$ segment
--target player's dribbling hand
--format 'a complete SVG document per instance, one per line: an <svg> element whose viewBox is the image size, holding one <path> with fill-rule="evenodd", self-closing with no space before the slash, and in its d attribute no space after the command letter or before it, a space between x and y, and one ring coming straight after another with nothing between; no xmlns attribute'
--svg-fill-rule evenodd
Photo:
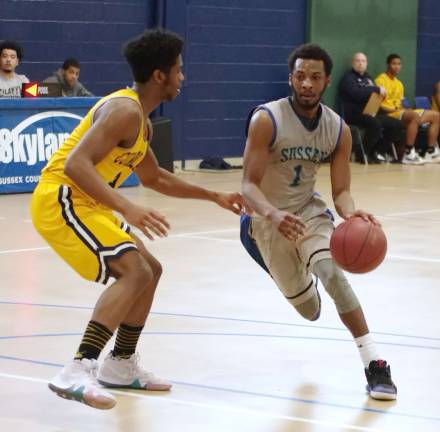
<svg viewBox="0 0 440 432"><path fill-rule="evenodd" d="M301 218L289 212L280 210L276 210L269 215L270 220L276 225L280 233L289 240L294 242L305 235L305 225Z"/></svg>
<svg viewBox="0 0 440 432"><path fill-rule="evenodd" d="M351 217L361 217L364 221L373 223L374 225L381 226L380 222L375 218L373 214L370 213L363 210L357 210L353 213L349 213L344 215L344 219L346 220L350 218Z"/></svg>
<svg viewBox="0 0 440 432"><path fill-rule="evenodd" d="M215 202L221 207L231 211L238 215L244 212L248 214L252 214L252 211L244 202L243 198L240 193L223 193L217 192Z"/></svg>
<svg viewBox="0 0 440 432"><path fill-rule="evenodd" d="M170 225L164 216L160 213L152 209L131 204L124 210L123 215L127 223L140 229L146 237L153 241L154 239L152 233L156 234L159 237L163 237L167 236L167 233L170 228Z"/></svg>

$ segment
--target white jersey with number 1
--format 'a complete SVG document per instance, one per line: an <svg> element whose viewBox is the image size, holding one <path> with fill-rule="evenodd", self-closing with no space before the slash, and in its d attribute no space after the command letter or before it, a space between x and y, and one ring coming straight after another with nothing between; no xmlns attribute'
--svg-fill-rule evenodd
<svg viewBox="0 0 440 432"><path fill-rule="evenodd" d="M316 179L316 175L322 161L326 159L337 147L341 136L343 121L339 115L325 105L321 104L318 113L319 119L316 128L310 131L305 127L293 108L291 98L283 98L260 106L256 110L264 110L268 113L273 123L273 136L270 148L269 162L266 168L260 187L262 191L271 204L280 209L285 209L295 213L301 211L307 204L312 203L315 194L314 187ZM324 209L315 209L320 213Z"/></svg>

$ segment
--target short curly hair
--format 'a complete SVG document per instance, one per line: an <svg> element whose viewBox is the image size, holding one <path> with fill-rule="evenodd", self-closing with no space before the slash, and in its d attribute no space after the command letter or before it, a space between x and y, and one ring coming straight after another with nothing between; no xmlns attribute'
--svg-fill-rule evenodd
<svg viewBox="0 0 440 432"><path fill-rule="evenodd" d="M400 55L396 54L397 53L393 53L389 55L388 55L386 60L386 64L388 65L395 59L401 59Z"/></svg>
<svg viewBox="0 0 440 432"><path fill-rule="evenodd" d="M126 43L123 50L123 54L131 68L135 82L144 83L148 81L152 75L154 70L159 69L167 74L175 64L178 56L182 53L183 45L183 41L180 36L172 32L158 28L145 31L141 34Z"/></svg>
<svg viewBox="0 0 440 432"><path fill-rule="evenodd" d="M13 41L7 40L3 40L0 44L0 55L1 55L3 50L6 49L15 50L17 55L17 58L21 61L23 57L23 50L21 46L17 43Z"/></svg>
<svg viewBox="0 0 440 432"><path fill-rule="evenodd" d="M299 46L294 50L293 50L288 59L289 71L293 72L297 58L299 59L322 60L324 64L324 68L326 76L330 76L333 66L332 60L330 56L323 48L316 44L304 44Z"/></svg>

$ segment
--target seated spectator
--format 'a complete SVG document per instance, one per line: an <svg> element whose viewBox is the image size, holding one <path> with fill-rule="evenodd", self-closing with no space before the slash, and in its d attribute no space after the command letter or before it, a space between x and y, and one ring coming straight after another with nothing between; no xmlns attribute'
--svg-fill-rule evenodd
<svg viewBox="0 0 440 432"><path fill-rule="evenodd" d="M44 80L43 83L57 83L61 84L62 88L62 95L66 97L93 96L93 94L89 91L79 82L80 70L80 65L79 61L73 58L67 58L64 62L61 68L53 73L52 75Z"/></svg>
<svg viewBox="0 0 440 432"><path fill-rule="evenodd" d="M22 48L16 42L4 40L0 44L0 97L5 98L21 98L22 83L29 83L29 79L24 75L15 74L15 70L22 58L23 54Z"/></svg>
<svg viewBox="0 0 440 432"><path fill-rule="evenodd" d="M437 112L439 112L440 110L440 81L439 81L434 85L433 94L431 98L431 105L433 110Z"/></svg>
<svg viewBox="0 0 440 432"><path fill-rule="evenodd" d="M363 141L365 151L367 155L367 159L369 163L380 163L386 159L379 154L389 148L392 142L398 142L400 138L402 129L400 121L383 115L374 117L362 113L365 106L372 93L377 93L384 97L386 92L383 86L376 86L367 71L368 60L364 53L355 53L352 59L352 68L344 74L339 84L339 95L342 105L344 118L346 122L364 129L365 133ZM357 154L357 161L362 163L363 159Z"/></svg>
<svg viewBox="0 0 440 432"><path fill-rule="evenodd" d="M440 162L440 151L438 147L437 140L439 132L440 117L439 113L432 110L422 110L404 109L402 105L402 101L404 97L404 87L401 81L397 77L401 69L401 57L397 54L390 54L387 58L387 71L379 75L375 81L376 85L386 88L386 95L381 105L381 110L390 117L400 120L406 128L406 139L405 152L401 162L405 164L420 165L426 163L436 163ZM428 132L428 147L424 158L421 158L415 150L414 146L420 124L429 123Z"/></svg>

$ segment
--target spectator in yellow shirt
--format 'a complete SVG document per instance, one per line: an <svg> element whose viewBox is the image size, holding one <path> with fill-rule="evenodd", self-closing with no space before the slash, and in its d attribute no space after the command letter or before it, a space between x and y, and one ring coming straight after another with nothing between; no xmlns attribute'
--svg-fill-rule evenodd
<svg viewBox="0 0 440 432"><path fill-rule="evenodd" d="M397 77L402 67L401 58L398 54L390 54L387 58L387 71L379 75L375 80L376 85L386 88L386 95L381 104L381 111L386 113L389 116L401 120L406 129L406 139L405 152L402 161L403 164L420 165L427 163L440 163L440 152L437 141L439 132L440 118L440 113L430 110L422 110L404 109L402 105L402 100L404 97L404 87L401 81ZM424 158L420 157L414 148L417 134L420 124L429 123L428 132L428 148Z"/></svg>

